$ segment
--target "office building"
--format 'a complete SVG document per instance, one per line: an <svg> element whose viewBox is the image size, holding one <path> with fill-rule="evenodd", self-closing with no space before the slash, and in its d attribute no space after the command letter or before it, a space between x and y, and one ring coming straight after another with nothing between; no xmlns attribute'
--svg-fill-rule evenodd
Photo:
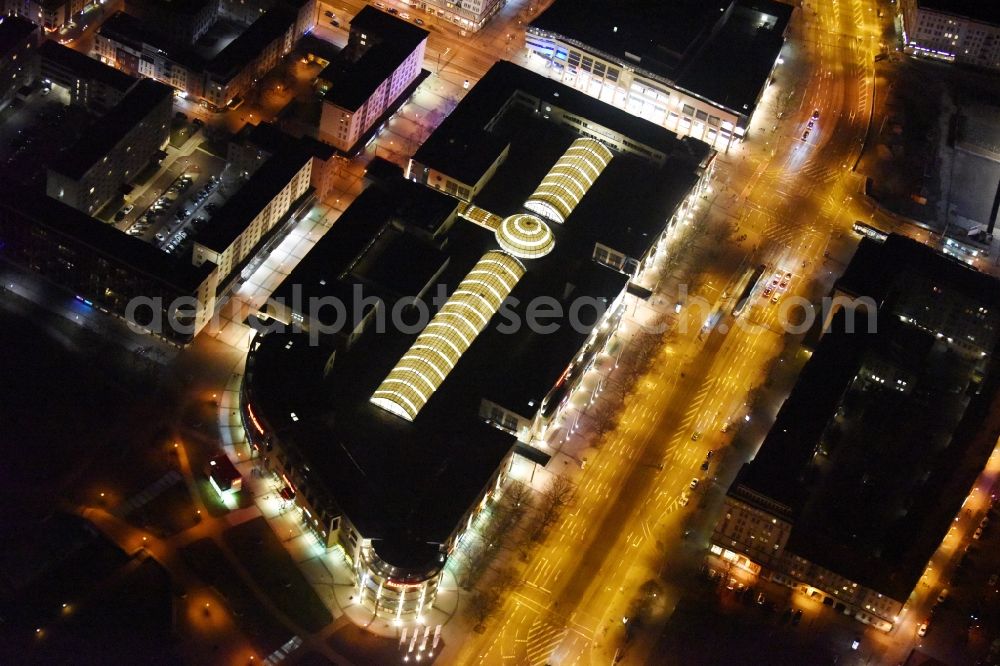
<svg viewBox="0 0 1000 666"><path fill-rule="evenodd" d="M351 21L348 44L339 58L330 63L319 75L316 85L323 94L322 111L318 134L319 138L347 154L363 146L371 129L381 123L407 91L412 89L421 72L428 32L409 22L366 5Z"/></svg>
<svg viewBox="0 0 1000 666"><path fill-rule="evenodd" d="M1000 69L1000 7L994 3L977 0L901 0L899 10L902 23L904 49L907 53L991 69Z"/></svg>
<svg viewBox="0 0 1000 666"><path fill-rule="evenodd" d="M527 27L526 46L547 61L548 75L574 88L678 133L705 141L718 150L724 150L750 130L750 119L769 84L780 53L793 6L770 0L679 0L671 3L642 0L609 3L593 0L556 0Z"/></svg>
<svg viewBox="0 0 1000 666"><path fill-rule="evenodd" d="M340 550L353 568L359 601L384 620L419 618L433 601L448 558L502 485L515 455L544 466L551 455L538 445L596 356L605 349L625 308L628 287L642 259L656 251L702 189L713 152L703 143L677 139L668 131L508 63L497 64L428 140L436 172L451 174L447 159L477 160L481 145L498 149L502 164L490 152L475 193L462 200L433 179L411 177L377 160L367 172L368 186L274 293L262 313L262 329L253 340L241 392L241 412L248 439L264 469L274 477L323 545ZM540 297L570 313L586 302L589 313L543 333L527 322ZM562 101L564 113L546 113L533 96L543 89ZM602 128L616 128L606 142L593 135Z"/></svg>
<svg viewBox="0 0 1000 666"><path fill-rule="evenodd" d="M149 79L141 79L132 86L119 103L106 114L93 123L72 146L67 147L47 170L46 187L47 194L89 215L94 215L110 202L115 201L125 193L127 185L155 158L163 156L161 152L168 143L174 91L167 86Z"/></svg>
<svg viewBox="0 0 1000 666"><path fill-rule="evenodd" d="M1000 291L996 280L913 240L891 234L884 243L865 238L838 285L825 332L755 458L744 465L727 493L723 515L713 530L710 558L727 569L729 575L750 585L756 576L782 583L884 631L890 631L902 615L933 554L945 538L1000 435L1000 371L996 349L1000 327Z"/></svg>
<svg viewBox="0 0 1000 666"><path fill-rule="evenodd" d="M78 105L100 114L105 113L119 103L137 79L53 40L46 40L37 49L36 56L39 61L39 76L46 85L57 85L66 89L69 95L71 104Z"/></svg>
<svg viewBox="0 0 1000 666"><path fill-rule="evenodd" d="M15 97L20 89L33 81L37 75L33 57L37 46L38 34L37 26L26 19L16 16L0 17L0 109L6 107Z"/></svg>

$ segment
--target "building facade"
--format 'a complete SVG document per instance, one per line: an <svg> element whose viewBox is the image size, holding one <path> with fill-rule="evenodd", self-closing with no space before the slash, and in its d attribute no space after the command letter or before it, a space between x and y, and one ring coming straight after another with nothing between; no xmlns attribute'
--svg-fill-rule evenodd
<svg viewBox="0 0 1000 666"><path fill-rule="evenodd" d="M712 533L709 560L732 578L749 586L756 577L781 583L882 631L891 631L924 593L932 598L942 582L930 566L933 556L955 532L971 489L995 447L1000 430L1000 378L996 361L1000 328L996 280L910 239L890 234L884 241L864 239L835 289L819 341L754 459L743 466L727 493L723 513Z"/></svg>
<svg viewBox="0 0 1000 666"><path fill-rule="evenodd" d="M34 54L37 45L38 31L34 23L22 17L16 16L0 17L0 110L13 100L20 88L34 81L37 75L37 69Z"/></svg>
<svg viewBox="0 0 1000 666"><path fill-rule="evenodd" d="M368 6L352 19L348 44L344 51L344 59L328 65L319 76L316 85L323 93L322 111L318 131L319 138L344 152L350 151L371 128L391 107L420 74L427 42L428 32L408 22Z"/></svg>
<svg viewBox="0 0 1000 666"><path fill-rule="evenodd" d="M662 126L682 136L692 136L722 151L745 136L750 128L750 119L770 82L782 45L792 7L780 3L743 1L704 3L711 11L691 16L666 3L657 12L644 9L629 12L630 2L623 2L617 9L598 6L573 6L565 0L558 0L526 28L526 47L544 60L547 75L585 93ZM593 12L606 14L600 21L610 29L599 32L590 28ZM677 25L690 25L686 31L678 31Z"/></svg>
<svg viewBox="0 0 1000 666"><path fill-rule="evenodd" d="M226 284L230 275L260 249L260 245L276 227L305 206L305 197L311 192L310 183L312 167L312 156L302 150L293 149L274 155L249 176L239 192L222 206L213 217L213 226L197 238L193 246L192 261L196 267L208 262L218 266L220 285Z"/></svg>
<svg viewBox="0 0 1000 666"><path fill-rule="evenodd" d="M407 0L406 4L412 8L440 18L450 22L469 32L477 32L485 26L493 16L505 6L507 0L460 0L453 2L446 0Z"/></svg>
<svg viewBox="0 0 1000 666"><path fill-rule="evenodd" d="M82 12L86 3L82 0L4 0L3 8L4 14L21 16L42 27L45 32L54 32L63 27Z"/></svg>
<svg viewBox="0 0 1000 666"><path fill-rule="evenodd" d="M1000 69L1000 10L989 3L978 3L959 0L902 0L899 10L902 22L904 50L911 54L992 69Z"/></svg>
<svg viewBox="0 0 1000 666"><path fill-rule="evenodd" d="M141 79L135 83L118 104L100 119L47 170L46 194L89 215L94 215L107 204L123 194L123 186L131 182L139 173L168 144L174 92L167 86L153 80Z"/></svg>
<svg viewBox="0 0 1000 666"><path fill-rule="evenodd" d="M498 496L517 456L543 466L553 457L543 449L545 435L610 340L627 307L628 287L644 258L651 255L708 176L713 151L510 63L497 63L424 144L406 176L382 163L373 164L367 187L274 293L262 316L265 324L253 341L241 390L241 416L258 465L324 545L341 551L354 572L357 597L378 619L417 622L434 599L448 561L476 535L477 523ZM567 310L571 300L584 298L603 307L582 326L564 326L551 335L537 335L524 325L514 332L500 330L498 312L508 295L519 319L538 298L553 298ZM430 295L449 295L418 328L376 324L408 303L425 302ZM482 183L480 194L509 215L494 214L426 176L433 170L465 182ZM538 184L531 195L512 185L528 178ZM614 205L627 224L608 223L607 210ZM597 248L616 248L622 262ZM599 130L609 132L617 142L595 137ZM557 98L562 113L544 107ZM507 155L498 167L494 154Z"/></svg>
<svg viewBox="0 0 1000 666"><path fill-rule="evenodd" d="M119 103L137 80L114 68L100 62L53 40L47 40L38 47L36 55L39 62L39 76L44 83L59 85L67 90L72 104L78 105L101 114L105 113Z"/></svg>
<svg viewBox="0 0 1000 666"><path fill-rule="evenodd" d="M187 344L212 320L216 302L217 271L212 263L196 268L67 205L49 197L5 189L0 192L0 256L16 265L50 280L82 303L111 315L121 317L139 328L176 344Z"/></svg>
<svg viewBox="0 0 1000 666"><path fill-rule="evenodd" d="M260 16L242 33L212 58L206 59L196 54L187 46L157 31L151 30L145 22L122 12L117 13L104 22L96 34L94 50L101 61L131 75L152 78L169 85L196 99L202 100L211 107L220 109L245 93L259 79L278 64L292 49L296 41L315 24L316 0L290 0L278 4Z"/></svg>

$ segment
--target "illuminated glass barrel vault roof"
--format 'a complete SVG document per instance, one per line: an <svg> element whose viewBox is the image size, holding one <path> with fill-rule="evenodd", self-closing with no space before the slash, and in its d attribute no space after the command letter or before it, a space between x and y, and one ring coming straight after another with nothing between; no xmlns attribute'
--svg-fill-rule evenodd
<svg viewBox="0 0 1000 666"><path fill-rule="evenodd" d="M478 335L483 331L525 272L524 266L517 260L540 258L551 252L555 244L553 232L545 222L534 214L522 213L504 218L495 229L496 240L502 250L493 250L485 254L462 281L449 299L375 391L370 400L373 404L409 421L413 421L432 395L440 386ZM574 141L543 179L523 207L559 223L563 223L612 159L613 153L598 140L581 138ZM464 210L478 224L491 228L499 217L471 206Z"/></svg>
<svg viewBox="0 0 1000 666"><path fill-rule="evenodd" d="M550 228L538 217L528 214L517 214L504 219L495 232L497 241L501 248L508 253L516 257L529 259L543 257L554 249L554 236Z"/></svg>
<svg viewBox="0 0 1000 666"><path fill-rule="evenodd" d="M410 348L377 389L371 399L372 403L409 421L413 420L433 393L442 383L477 336L487 325L524 273L524 267L517 259L506 253L494 250L486 253L465 277L445 304L420 334Z"/></svg>
<svg viewBox="0 0 1000 666"><path fill-rule="evenodd" d="M576 139L547 174L525 204L526 208L550 220L560 223L564 222L613 157L613 153L598 140L587 138Z"/></svg>

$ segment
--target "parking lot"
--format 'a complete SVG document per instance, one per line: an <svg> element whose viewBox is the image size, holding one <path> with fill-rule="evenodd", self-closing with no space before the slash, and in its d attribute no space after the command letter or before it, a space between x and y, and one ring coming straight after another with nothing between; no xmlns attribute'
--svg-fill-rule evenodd
<svg viewBox="0 0 1000 666"><path fill-rule="evenodd" d="M138 186L129 203L117 209L113 208L104 211L104 216L123 232L146 241L171 254L182 256L190 250L194 237L211 222L212 215L225 201L225 188L220 184L226 161L195 147L189 154L176 159L153 176L146 185Z"/></svg>

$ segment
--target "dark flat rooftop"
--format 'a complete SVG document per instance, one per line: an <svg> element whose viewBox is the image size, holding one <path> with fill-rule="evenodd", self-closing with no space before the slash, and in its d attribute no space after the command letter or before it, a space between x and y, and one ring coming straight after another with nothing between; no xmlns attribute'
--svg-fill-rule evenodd
<svg viewBox="0 0 1000 666"><path fill-rule="evenodd" d="M140 50L143 43L149 44L164 52L173 60L197 72L206 72L218 78L228 80L272 42L294 25L297 19L296 9L285 4L279 4L267 11L212 58L206 59L195 52L191 46L179 43L144 24L142 20L122 12L117 12L100 25L98 33L113 39L127 43Z"/></svg>
<svg viewBox="0 0 1000 666"><path fill-rule="evenodd" d="M198 268L178 257L165 253L146 242L128 235L57 200L42 194L18 188L14 191L0 190L0 198L5 206L15 209L58 235L62 235L94 250L97 254L110 257L126 265L135 273L148 276L159 282L173 287L182 292L194 292L214 269L214 265L209 262Z"/></svg>
<svg viewBox="0 0 1000 666"><path fill-rule="evenodd" d="M173 96L173 88L152 79L142 78L133 85L118 104L93 123L74 145L60 155L58 163L52 166L53 170L75 179L79 179L91 168L102 159L140 122L147 116L154 107Z"/></svg>
<svg viewBox="0 0 1000 666"><path fill-rule="evenodd" d="M136 79L117 69L52 40L47 40L38 47L37 52L42 59L71 72L81 78L98 81L104 84L124 92L135 83Z"/></svg>
<svg viewBox="0 0 1000 666"><path fill-rule="evenodd" d="M920 7L964 17L991 24L1000 24L1000 4L986 0L916 0Z"/></svg>
<svg viewBox="0 0 1000 666"><path fill-rule="evenodd" d="M376 552L396 566L416 567L432 563L439 553L435 544L445 541L515 442L512 436L484 422L478 414L482 398L493 400L512 410L531 416L579 351L598 318L583 313L580 328L563 319L554 333L544 333L523 325L507 331L508 313L495 315L411 423L370 404L369 398L417 337L418 331L368 331L350 348L338 351L326 379L321 376L332 350L303 344L285 335L264 335L252 357L252 384L248 387L254 410L298 452L365 536L376 539ZM430 219L417 202L424 196L448 200L452 211L457 201L431 189L385 173L357 198L274 294L288 299L295 284L303 284L303 296L344 293L344 287L369 278L365 294L386 295L391 279L373 279L373 268L387 260L420 274L408 281L412 293L444 255L449 260L437 282L449 294L486 251L498 249L494 233L462 219L436 238L442 250L416 252L412 263L405 259L406 231L439 227L449 214L442 202L438 220ZM661 167L638 157L618 154L565 223L557 226L554 250L543 258L523 261L526 271L512 292L508 310L524 321L526 310L539 296L557 300L565 313L579 296L607 305L625 288L627 276L592 260L598 217L605 228L645 224L657 217L663 227L664 198L681 196L675 183L691 182L673 171L696 172L686 155ZM576 136L569 130L547 122L510 115L512 152L482 195L501 216L521 210L524 199ZM647 217L608 217L607 206L624 196L620 190L638 177L643 183L637 201L649 208ZM388 230L402 228L404 233L386 241Z"/></svg>
<svg viewBox="0 0 1000 666"><path fill-rule="evenodd" d="M581 92L506 61L498 61L467 94L459 104L413 155L416 162L454 176L468 183L477 182L509 142L503 135L485 129L501 112L515 92L520 91L617 132L666 155L687 154L697 163L709 156L710 148L702 142L686 138L680 139L671 131L593 98Z"/></svg>
<svg viewBox="0 0 1000 666"><path fill-rule="evenodd" d="M248 124L243 127L237 135L237 139L244 140L270 153L274 154L285 148L291 143L297 144L315 158L325 161L333 157L336 152L335 148L318 140L308 136L295 137L286 133L271 123L262 122L256 125Z"/></svg>
<svg viewBox="0 0 1000 666"><path fill-rule="evenodd" d="M784 43L784 33L793 10L792 6L769 0L743 0L736 3L729 18L707 41L693 58L683 66L676 80L678 86L704 99L730 110L749 115L767 84L773 67ZM766 28L760 27L764 15L775 21Z"/></svg>
<svg viewBox="0 0 1000 666"><path fill-rule="evenodd" d="M331 63L321 73L320 78L330 82L330 86L323 98L336 106L352 111L357 111L372 95L375 91L399 66L412 52L412 48L398 42L384 41L373 45L355 62L339 60Z"/></svg>
<svg viewBox="0 0 1000 666"><path fill-rule="evenodd" d="M193 52L190 47L176 42L147 27L142 20L119 10L103 22L98 29L98 34L129 45L137 50L141 51L144 44L152 45L167 55L173 60L195 71L203 71L206 65L205 59Z"/></svg>
<svg viewBox="0 0 1000 666"><path fill-rule="evenodd" d="M370 5L366 5L350 20L350 26L352 31L360 30L371 34L379 39L398 42L412 51L429 35L428 31L408 21L382 11Z"/></svg>
<svg viewBox="0 0 1000 666"><path fill-rule="evenodd" d="M428 226L437 228L454 212L458 202L452 198L400 178L366 188L340 216L330 229L273 292L272 297L292 304L294 289L299 289L303 298L333 296L353 297L350 287L361 282L351 275L356 271L363 278L366 255L383 235L399 236L390 252L399 252L398 242L408 243L411 248L417 248L413 264L398 259L380 275L367 272L366 290L382 298L418 295L420 287L437 271L446 256L435 247L411 235L387 232L394 227L424 230ZM401 280L391 275L411 268L413 273ZM337 285L342 281L347 282L347 289ZM348 316L354 313L348 307Z"/></svg>
<svg viewBox="0 0 1000 666"><path fill-rule="evenodd" d="M145 5L179 14L196 14L202 10L207 5L211 3L211 0L129 0L141 9Z"/></svg>
<svg viewBox="0 0 1000 666"><path fill-rule="evenodd" d="M556 0L549 7L531 22L532 27L566 36L613 56L623 58L626 52L638 57L642 66L656 74L671 77L677 67L703 43L722 15L722 11L731 4L731 0L620 0L614 4L596 0Z"/></svg>
<svg viewBox="0 0 1000 666"><path fill-rule="evenodd" d="M0 18L0 54L6 55L21 47L23 42L39 28L34 23L20 16L4 16Z"/></svg>
<svg viewBox="0 0 1000 666"><path fill-rule="evenodd" d="M281 35L296 23L297 15L295 10L282 4L280 4L266 11L243 32L207 63L205 69L208 73L218 77L231 77Z"/></svg>
<svg viewBox="0 0 1000 666"><path fill-rule="evenodd" d="M912 277L915 272L945 285L947 273L976 272L943 258L938 262L906 264L909 256L924 256L923 246L902 237L892 237L883 245L865 240L846 274L861 294L882 294L877 332L845 332L842 310L803 371L754 460L742 468L729 493L753 502L746 489L786 506L794 526L786 549L819 565L898 600L905 600L919 579L931 553L936 549L1000 433L1000 384L994 334L985 382L980 382L980 361L955 354L934 335L901 320L897 309L912 288L922 289L925 285ZM971 275L949 283L959 290L985 279L992 284L990 291L963 293L992 309L999 306L996 280ZM875 374L890 378L888 386L877 385L862 378ZM894 380L901 379L911 390L901 390Z"/></svg>
<svg viewBox="0 0 1000 666"><path fill-rule="evenodd" d="M356 111L374 92L428 36L429 32L409 22L367 5L351 20L351 33L364 32L370 45L357 59L352 59L350 49L346 49L320 73L319 78L330 82L330 86L325 95L325 99L342 108Z"/></svg>
<svg viewBox="0 0 1000 666"><path fill-rule="evenodd" d="M599 0L557 0L531 23L532 27L572 39L622 62L639 67L709 101L741 113L751 110L766 82L783 42L783 35L793 10L793 6L771 0L659 0L627 0L610 4ZM771 16L768 29L759 29L764 15Z"/></svg>
<svg viewBox="0 0 1000 666"><path fill-rule="evenodd" d="M278 193L285 187L291 179L312 157L295 144L273 155L244 183L236 194L228 199L213 217L213 222L198 237L199 243L218 252L223 252L246 229L249 224Z"/></svg>

